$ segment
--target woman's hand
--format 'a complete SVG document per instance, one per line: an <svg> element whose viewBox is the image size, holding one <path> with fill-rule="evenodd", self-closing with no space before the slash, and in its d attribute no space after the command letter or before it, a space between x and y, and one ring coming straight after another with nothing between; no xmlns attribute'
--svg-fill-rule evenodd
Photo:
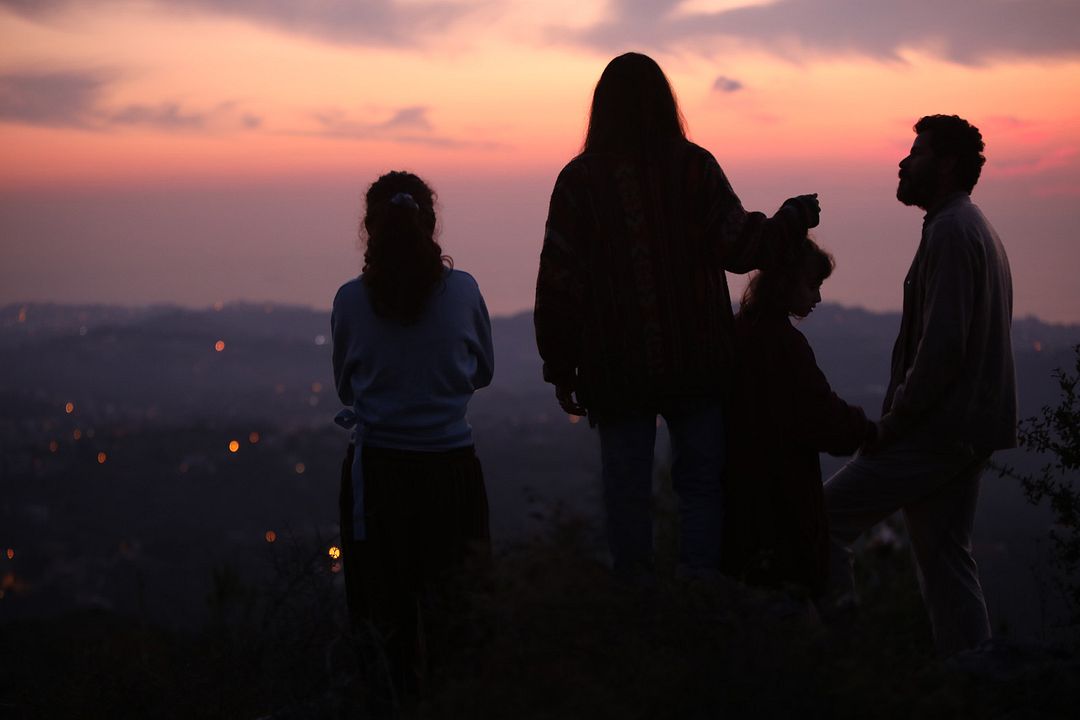
<svg viewBox="0 0 1080 720"><path fill-rule="evenodd" d="M583 416L587 416L587 409L577 401L574 396L574 390L568 386L556 385L555 390L555 394L561 408L570 415Z"/></svg>

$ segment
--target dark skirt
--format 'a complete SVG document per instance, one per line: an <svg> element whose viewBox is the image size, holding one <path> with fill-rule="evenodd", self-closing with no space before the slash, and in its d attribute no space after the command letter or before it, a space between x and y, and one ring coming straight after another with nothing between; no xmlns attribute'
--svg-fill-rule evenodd
<svg viewBox="0 0 1080 720"><path fill-rule="evenodd" d="M363 449L364 503L367 537L362 541L353 541L353 505L351 471L355 448L350 444L341 470L340 519L347 604L354 629L375 630L382 643L397 692L409 694L422 687L428 671L426 612L432 600L449 588L455 574L472 558L485 558L490 546L488 505L481 466L472 446L441 452L423 452L367 447Z"/></svg>

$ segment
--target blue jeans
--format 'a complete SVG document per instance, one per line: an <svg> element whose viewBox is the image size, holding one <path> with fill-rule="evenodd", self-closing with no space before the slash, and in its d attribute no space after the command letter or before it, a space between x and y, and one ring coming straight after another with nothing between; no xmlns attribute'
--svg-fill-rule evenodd
<svg viewBox="0 0 1080 720"><path fill-rule="evenodd" d="M726 456L723 413L719 402L695 410L661 413L668 425L672 449L672 482L677 495L680 524L680 565L690 572L712 572L719 568L722 531L723 476ZM632 575L652 568L653 546L652 494L654 449L657 426L656 414L645 413L599 420L598 427L600 438L604 495L607 519L607 538L616 573Z"/></svg>

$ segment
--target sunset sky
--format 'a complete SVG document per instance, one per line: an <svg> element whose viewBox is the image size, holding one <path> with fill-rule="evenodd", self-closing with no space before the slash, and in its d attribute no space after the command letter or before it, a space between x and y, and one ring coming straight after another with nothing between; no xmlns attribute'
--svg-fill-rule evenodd
<svg viewBox="0 0 1080 720"><path fill-rule="evenodd" d="M911 124L924 113L960 113L983 130L989 161L974 195L1005 241L1014 272L1016 314L1080 323L1080 3L1075 0L446 0L0 0L0 305L25 301L208 305L218 301L274 301L328 307L337 286L360 270L355 231L363 190L381 171L409 168L427 179L439 194L443 249L478 279L494 315L530 308L548 196L558 170L580 147L591 91L608 59L629 49L649 53L663 66L677 92L693 140L714 152L747 208L772 212L790 195L818 191L824 212L816 238L837 257L838 270L822 291L826 300L878 310L899 308L901 282L918 242L921 212L895 201L896 165L912 142Z"/></svg>

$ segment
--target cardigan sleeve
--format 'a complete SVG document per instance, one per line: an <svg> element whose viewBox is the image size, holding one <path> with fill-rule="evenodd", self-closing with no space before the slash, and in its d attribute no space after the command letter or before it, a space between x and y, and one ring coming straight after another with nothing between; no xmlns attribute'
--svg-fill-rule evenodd
<svg viewBox="0 0 1080 720"><path fill-rule="evenodd" d="M575 181L577 173L585 171L571 163L560 173L552 193L541 254L536 287L534 318L536 341L543 363L543 375L546 382L572 388L581 357L582 339L581 305L584 294L584 263L582 257L586 228L583 218L587 202L584 183Z"/></svg>
<svg viewBox="0 0 1080 720"><path fill-rule="evenodd" d="M722 267L729 272L744 273L766 266L805 236L807 226L799 209L791 204L784 204L773 217L768 217L762 212L747 212L731 186L727 177L713 156L707 152L702 183L706 205L706 234L717 243Z"/></svg>

